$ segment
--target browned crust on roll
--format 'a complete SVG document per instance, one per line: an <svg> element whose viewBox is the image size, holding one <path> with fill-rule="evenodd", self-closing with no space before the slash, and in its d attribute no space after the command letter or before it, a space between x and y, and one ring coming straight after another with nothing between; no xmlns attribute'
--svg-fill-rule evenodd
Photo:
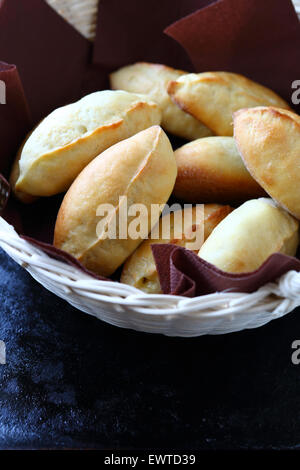
<svg viewBox="0 0 300 470"><path fill-rule="evenodd" d="M158 204L162 208L169 198L175 182L177 171L176 163L171 145L166 135L159 126L153 126L112 146L93 160L80 174L73 183L65 196L57 217L54 236L54 245L72 255L90 270L104 276L109 276L116 270L147 236L152 224L158 220L160 213L156 213L156 221L151 215L151 204ZM131 237L129 232L125 238L118 236L120 226L119 216L124 206L124 196L129 209L134 204L143 203L147 210L143 217L142 224L146 223L142 230L147 229L147 233L142 232L139 237ZM115 220L115 237L106 236L106 230L103 226L98 229L99 216L98 209L103 204L111 206L106 222L107 226L113 229ZM128 215L127 224L127 230L132 220L132 216Z"/></svg>
<svg viewBox="0 0 300 470"><path fill-rule="evenodd" d="M300 174L299 167L300 145L300 116L288 110L271 106L271 107L244 108L234 114L234 135L236 143L245 165L249 172L276 202L300 220L300 203L299 188Z"/></svg>
<svg viewBox="0 0 300 470"><path fill-rule="evenodd" d="M88 163L107 148L139 131L161 122L161 111L156 103L141 95L117 91L104 90L87 96L76 102L58 109L46 117L34 131L27 141L23 149L19 165L20 173L15 183L16 193L22 192L35 196L50 196L65 191Z"/></svg>
<svg viewBox="0 0 300 470"><path fill-rule="evenodd" d="M243 202L255 196L261 197L266 195L265 191L255 181L251 182L242 178L237 179L226 178L213 172L205 171L198 169L190 169L182 168L178 171L178 175L173 192L174 196L184 201L192 203L212 203L217 200L223 203L236 203Z"/></svg>
<svg viewBox="0 0 300 470"><path fill-rule="evenodd" d="M176 91L179 86L177 82L175 81L170 81L167 86L167 91L169 95L172 100L181 110L190 114L194 117L192 113L192 107L189 106L184 103L181 99L177 99L176 96Z"/></svg>
<svg viewBox="0 0 300 470"><path fill-rule="evenodd" d="M296 114L291 111L279 108L273 107L259 107L255 110L262 112L266 112L271 114L275 117L279 117L288 121L292 121L296 126L300 128L300 121L295 119ZM237 118L238 116L246 111L248 111L252 109L250 108L244 108L237 111L233 114L233 119Z"/></svg>
<svg viewBox="0 0 300 470"><path fill-rule="evenodd" d="M21 145L16 155L11 171L10 175L9 182L11 186L13 195L20 201L25 204L30 204L34 202L39 198L35 196L33 196L22 191L18 191L16 188L16 183L19 177L20 172L19 165L19 160L20 160L23 148L27 140L30 136L32 134L33 130L29 133L28 133L25 139Z"/></svg>
<svg viewBox="0 0 300 470"><path fill-rule="evenodd" d="M223 203L236 203L243 202L248 199L265 196L265 191L251 176L244 166L235 146L233 138L229 137L211 137L209 138L201 139L185 145L175 151L175 156L178 169L177 177L173 193L175 197L187 202L196 203L218 202Z"/></svg>
<svg viewBox="0 0 300 470"><path fill-rule="evenodd" d="M280 107L286 109L291 109L287 102L272 90L239 74L224 72L206 72L197 74L188 74L170 82L168 86L168 94L177 105L184 111L205 124L217 135L224 136L232 136L233 132L232 123L232 114L239 109L247 107L266 106L271 106Z"/></svg>

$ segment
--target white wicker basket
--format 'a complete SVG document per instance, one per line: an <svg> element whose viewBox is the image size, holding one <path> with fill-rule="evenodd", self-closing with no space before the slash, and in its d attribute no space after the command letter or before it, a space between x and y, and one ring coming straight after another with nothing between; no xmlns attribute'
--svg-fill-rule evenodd
<svg viewBox="0 0 300 470"><path fill-rule="evenodd" d="M53 8L71 24L82 34L87 38L91 40L94 40L96 32L97 20L97 9L99 1L97 0L46 0L49 5Z"/></svg>
<svg viewBox="0 0 300 470"><path fill-rule="evenodd" d="M298 15L298 16L300 20L300 0L292 0L295 7L295 9Z"/></svg>
<svg viewBox="0 0 300 470"><path fill-rule="evenodd" d="M275 283L269 283L252 294L240 293L218 293L192 298L164 295L154 295L146 294L135 288L116 282L100 281L65 263L51 258L42 251L19 237L12 226L0 217L0 245L14 260L25 268L39 283L80 310L116 326L154 333L160 333L171 336L183 336L187 337L208 334L224 334L248 328L254 328L287 314L300 304L300 273L291 271L283 276Z"/></svg>
<svg viewBox="0 0 300 470"><path fill-rule="evenodd" d="M291 271L284 275L275 283L267 284L252 294L223 292L197 297L193 299L177 296L145 294L137 289L117 282L100 281L65 263L51 258L42 251L19 237L13 227L0 217L0 245L17 263L21 265L42 285L80 310L114 325L146 332L177 336L189 337L207 334L223 334L261 326L290 312L300 305L300 273ZM78 6L78 0L62 0L60 4L67 4L70 9L72 2ZM298 10L300 17L300 0L295 0ZM47 0L54 5L59 0ZM96 0L89 0L90 4L95 4Z"/></svg>

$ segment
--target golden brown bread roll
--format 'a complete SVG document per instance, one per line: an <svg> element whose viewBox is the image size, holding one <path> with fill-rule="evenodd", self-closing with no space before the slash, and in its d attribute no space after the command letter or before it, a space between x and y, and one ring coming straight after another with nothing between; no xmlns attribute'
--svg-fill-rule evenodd
<svg viewBox="0 0 300 470"><path fill-rule="evenodd" d="M241 110L234 115L234 130L236 142L245 164L252 175L271 197L294 216L300 219L300 169L299 165L300 153L300 116L287 110L270 107L260 107Z"/></svg>
<svg viewBox="0 0 300 470"><path fill-rule="evenodd" d="M263 198L248 201L232 212L215 228L200 249L199 254L201 258L214 265L225 272L238 273L250 272L259 268L267 259L273 253L278 252L292 256L296 254L299 239L298 232L299 225L298 221L278 206L272 199Z"/></svg>
<svg viewBox="0 0 300 470"><path fill-rule="evenodd" d="M212 135L212 132L203 124L191 116L180 109L177 105L173 103L167 92L167 85L171 80L175 80L182 75L187 73L183 71L174 69L165 65L141 62L131 65L123 67L110 75L110 81L112 89L121 89L130 92L147 94L154 101L160 106L162 113L162 127L167 131L177 136L191 140Z"/></svg>
<svg viewBox="0 0 300 470"><path fill-rule="evenodd" d="M232 118L232 114L239 109L247 107L264 106L275 106L290 109L287 103L271 90L241 75L227 72L206 72L208 73L190 74L179 77L176 81L170 82L168 86L168 92L173 100L184 110L202 122L211 129L216 135L225 136L233 136Z"/></svg>
<svg viewBox="0 0 300 470"><path fill-rule="evenodd" d="M167 136L159 126L153 126L111 147L94 159L79 175L66 194L58 214L55 228L54 245L59 248L71 254L89 269L101 275L109 276L116 270L147 236L152 227L159 220L160 212L151 220L151 204L165 204L171 194L176 178L177 169L173 151ZM147 214L142 214L141 225L147 228L146 233L135 240L131 237L121 239L118 233L120 215L124 210L124 198L120 201L120 197L126 196L128 209L134 204L143 204L147 210ZM100 218L99 208L104 204L110 204L112 209L107 219L109 228L99 228ZM106 237L108 231L113 225L115 221L117 238ZM133 221L133 217L128 217L126 230Z"/></svg>
<svg viewBox="0 0 300 470"><path fill-rule="evenodd" d="M176 197L185 201L194 203L220 201L224 202L243 202L246 200L265 195L264 191L248 172L237 149L233 137L208 137L206 138L198 139L183 146L175 151L174 155L177 163L178 171L177 177L173 193Z"/></svg>
<svg viewBox="0 0 300 470"><path fill-rule="evenodd" d="M194 240L187 238L183 234L181 238L174 238L174 232L176 235L176 230L181 230L184 225L179 222L179 227L174 227L178 222L172 211L170 214L170 238L162 238L163 234L163 221L168 215L163 216L160 220L158 226L158 232L159 238L154 237L154 229L151 233L150 237L141 244L133 254L129 257L124 266L121 277L121 282L131 285L148 293L157 294L161 293L161 289L157 272L151 248L152 244L170 243L185 247ZM217 204L206 204L203 209L202 227L199 227L199 231L204 229L204 241L220 221L230 213L232 209L228 206L224 206ZM197 220L196 215L196 207L190 208L184 210L185 216L189 211L191 214L191 222L192 226L187 228L187 232L194 233L198 229L194 225ZM183 211L179 211L177 212L183 213Z"/></svg>
<svg viewBox="0 0 300 470"><path fill-rule="evenodd" d="M74 103L56 110L43 120L32 133L24 145L19 160L19 175L14 188L16 196L23 192L34 196L50 196L65 191L80 172L90 161L111 145L134 134L139 131L156 124L160 124L161 118L161 113L156 103L152 102L146 95L131 94L124 91L114 91L106 90L89 95Z"/></svg>

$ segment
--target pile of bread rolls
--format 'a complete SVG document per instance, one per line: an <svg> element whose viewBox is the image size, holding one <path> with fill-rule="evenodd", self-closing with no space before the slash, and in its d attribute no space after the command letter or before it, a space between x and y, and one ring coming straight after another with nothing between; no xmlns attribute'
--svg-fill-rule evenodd
<svg viewBox="0 0 300 470"><path fill-rule="evenodd" d="M117 216L123 209L122 197L127 196L127 205L143 203L148 209L154 204L164 206L171 196L183 203L204 204L203 218L195 225L195 207L190 209L191 230L204 230L204 242L197 252L200 257L226 272L241 273L257 270L272 253L279 252L294 256L297 249L300 212L300 117L291 110L287 103L272 91L240 75L226 72L189 73L158 64L138 63L121 68L110 75L111 89L94 93L73 104L55 110L34 129L21 146L12 169L10 181L16 198L25 203L31 203L37 198L66 192L58 214L55 228L54 245L72 255L90 270L108 277L124 264L120 280L150 293L161 293L158 276L151 249L152 243L171 243L187 247L186 237L175 237L176 220L172 213L170 237L163 238L161 232L163 220L159 211L155 219L149 211L143 218L150 230L137 239L105 236L104 231L98 230L97 208L104 203L114 208L110 219L118 220ZM166 133L185 139L184 145L174 151ZM154 228L160 235L153 237Z"/></svg>

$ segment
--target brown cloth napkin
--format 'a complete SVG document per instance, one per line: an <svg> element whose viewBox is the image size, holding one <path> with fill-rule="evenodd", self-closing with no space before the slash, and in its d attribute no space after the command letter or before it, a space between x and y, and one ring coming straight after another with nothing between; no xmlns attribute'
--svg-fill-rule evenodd
<svg viewBox="0 0 300 470"><path fill-rule="evenodd" d="M193 252L171 244L158 244L152 246L152 250L159 276L161 287L164 294L178 295L192 297L227 290L233 292L253 292L266 283L274 281L283 274L290 270L300 271L300 259L277 253L268 258L264 264L257 270L250 273L236 274L226 273L200 258Z"/></svg>
<svg viewBox="0 0 300 470"><path fill-rule="evenodd" d="M93 52L91 43L79 34L42 0L0 0L0 59L18 66L3 65L0 74L5 80L8 90L7 104L0 106L0 164L5 175L11 158L28 129L30 122L29 107L35 123L56 107L78 99L85 93L102 89L107 83L107 73L118 67L139 60L160 62L193 71L188 54L197 71L222 69L244 73L278 91L286 98L291 97L291 81L300 78L299 43L300 37L299 22L289 0L221 0L217 2L209 0L150 0L143 2L139 0L101 0L96 41ZM153 246L153 251L164 292L190 296L232 288L242 291L251 291L291 269L300 269L298 259L276 254L270 258L261 269L253 273L237 276L222 272L204 262L191 252L171 245ZM42 198L33 204L26 206L10 198L2 215L26 238L52 256L66 261L87 272L74 258L54 248L51 244L55 219L62 195L51 198ZM7 182L0 178L1 205L5 205L8 188ZM22 83L29 105L25 101ZM186 49L188 56L180 45ZM164 28L168 35L163 34Z"/></svg>
<svg viewBox="0 0 300 470"><path fill-rule="evenodd" d="M1 0L0 5L0 60L15 64L19 72L32 115L34 123L44 117L55 108L78 99L84 74L88 64L92 46L90 42L81 35L42 0Z"/></svg>
<svg viewBox="0 0 300 470"><path fill-rule="evenodd" d="M164 34L164 29L175 21L194 12L199 9L213 3L214 0L149 0L145 1L137 0L101 0L99 4L97 34L94 49L93 59L95 63L100 64L112 70L137 61L147 61L160 63L191 71L192 66L184 50L172 39Z"/></svg>
<svg viewBox="0 0 300 470"><path fill-rule="evenodd" d="M180 20L166 28L165 32L180 43L188 54L197 72L208 71L228 71L243 74L254 80L271 88L291 103L292 89L292 82L300 78L300 23L291 0L220 0ZM300 112L300 104L294 107Z"/></svg>
<svg viewBox="0 0 300 470"><path fill-rule="evenodd" d="M18 146L31 126L31 122L29 108L26 101L23 88L16 66L0 62L0 79L2 83L1 94L0 113L0 172L4 173L8 170L10 161L16 150L16 146Z"/></svg>

